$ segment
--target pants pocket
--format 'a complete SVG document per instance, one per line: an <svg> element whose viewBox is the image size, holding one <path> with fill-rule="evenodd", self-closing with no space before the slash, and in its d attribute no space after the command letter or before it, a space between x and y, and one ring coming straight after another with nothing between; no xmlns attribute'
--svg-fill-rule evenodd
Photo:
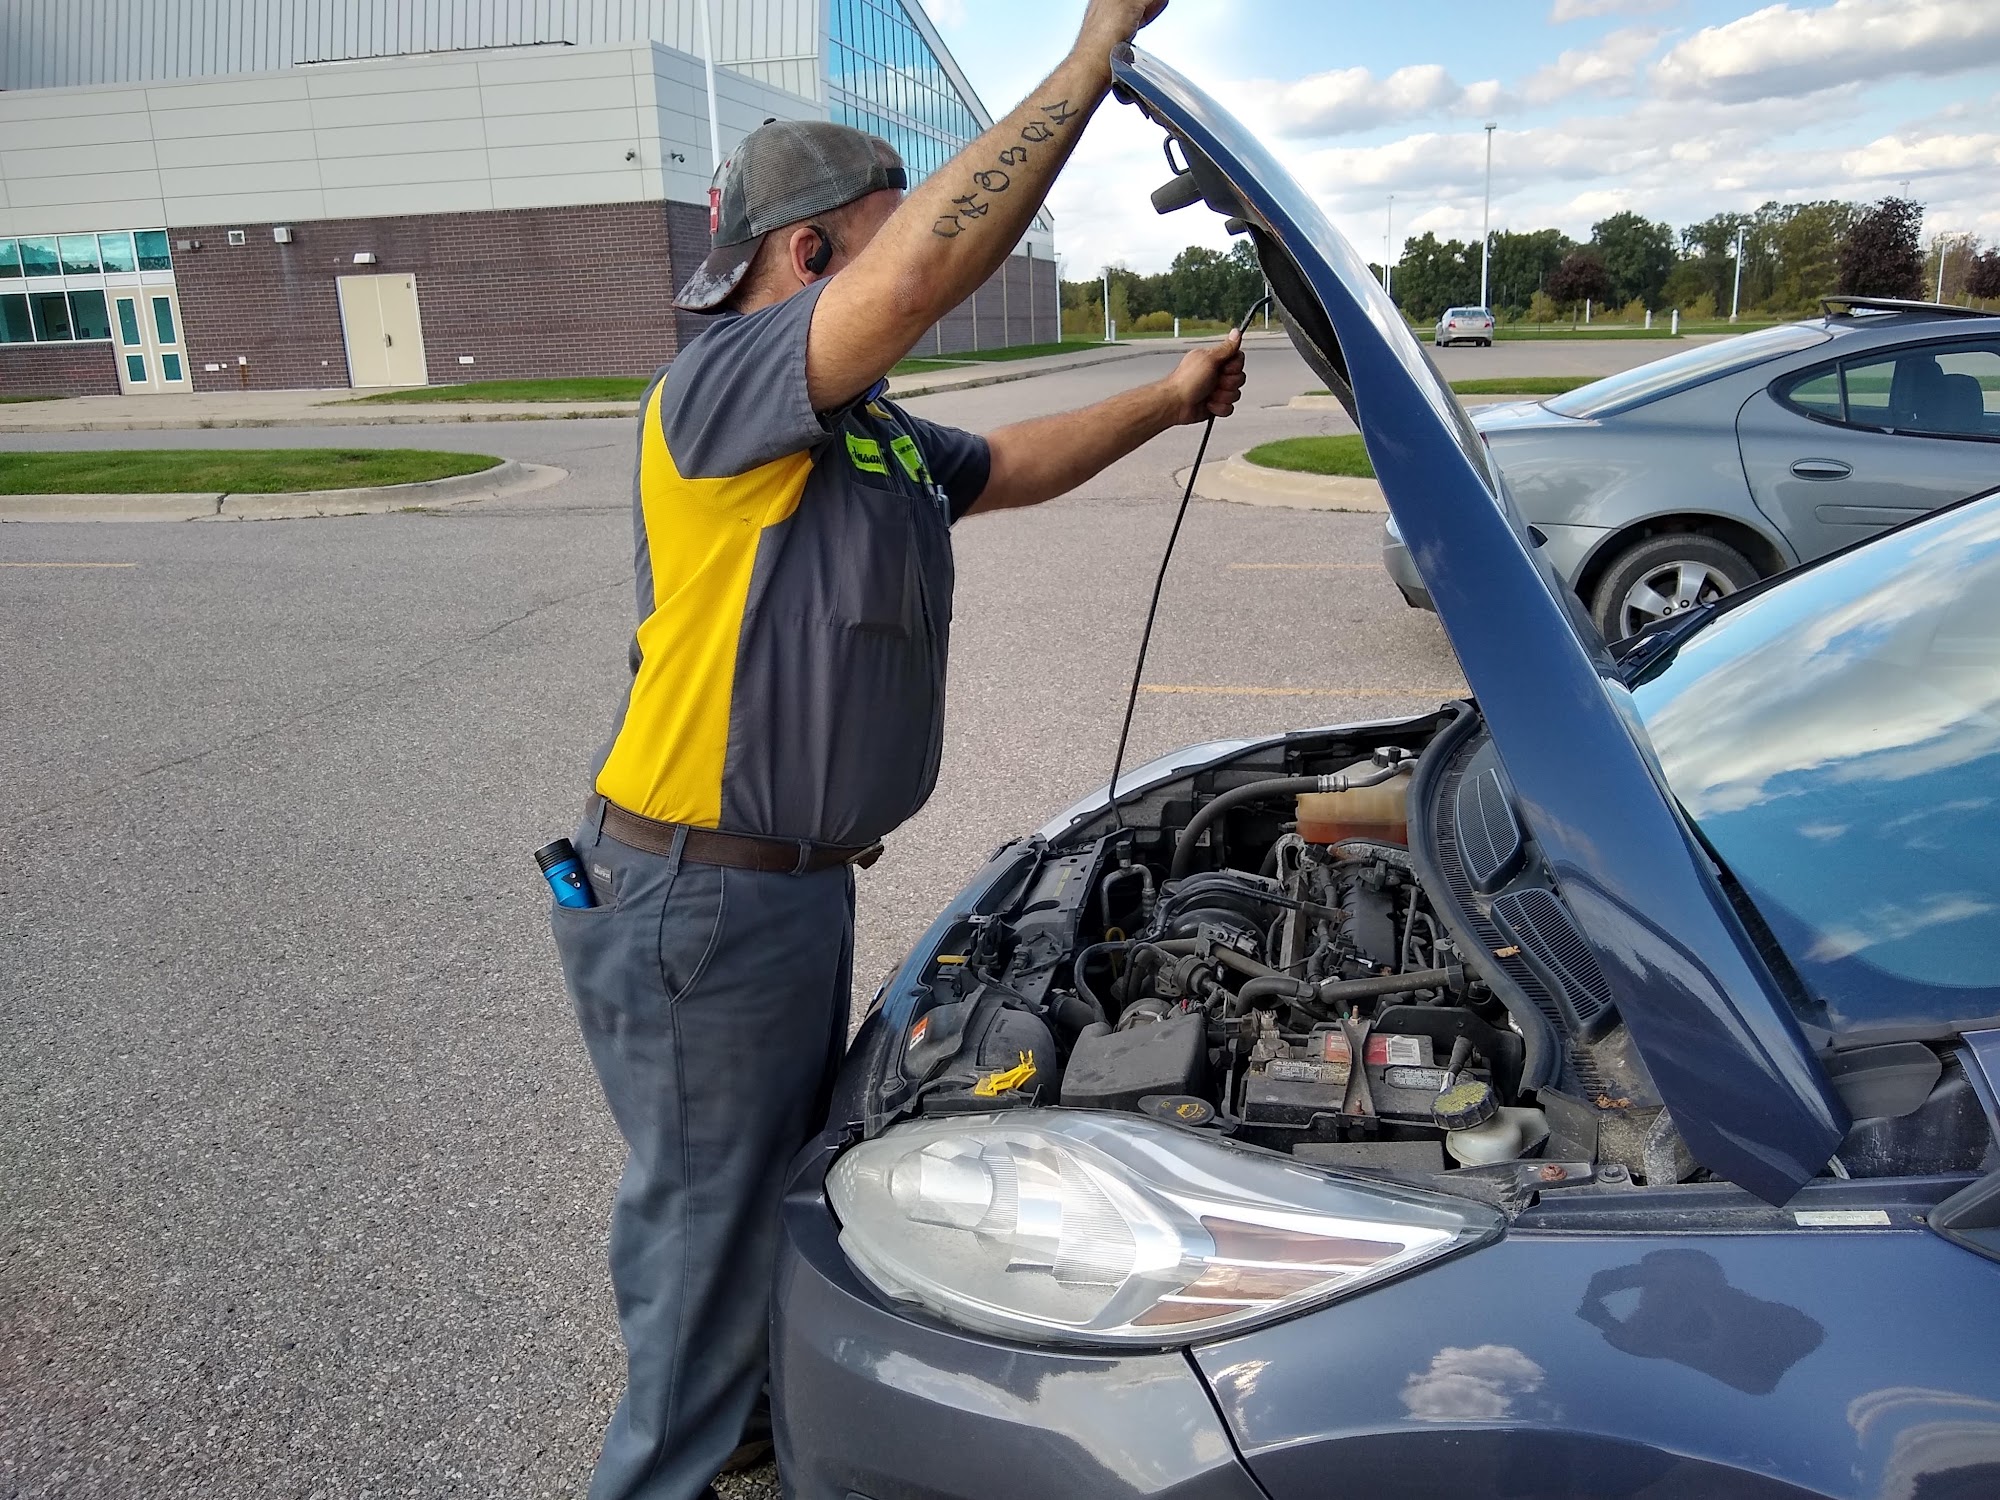
<svg viewBox="0 0 2000 1500"><path fill-rule="evenodd" d="M632 1039L665 1035L672 1030L671 1008L699 982L721 940L724 913L724 872L716 867L684 864L667 879L668 860L657 860L657 868L637 867L629 856L617 862L617 905L588 908L552 907L552 929L568 987L586 1036Z"/></svg>

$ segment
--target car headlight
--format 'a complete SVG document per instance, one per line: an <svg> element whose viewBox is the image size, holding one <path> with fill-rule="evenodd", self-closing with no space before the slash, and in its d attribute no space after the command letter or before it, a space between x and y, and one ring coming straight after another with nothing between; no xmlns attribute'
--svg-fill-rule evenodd
<svg viewBox="0 0 2000 1500"><path fill-rule="evenodd" d="M1478 1204L1340 1177L1141 1117L1055 1109L903 1123L843 1154L829 1172L827 1194L841 1225L840 1244L857 1270L880 1291L971 1329L1027 1340L1169 1347L1270 1319L1382 1281L1498 1235L1502 1218Z"/></svg>

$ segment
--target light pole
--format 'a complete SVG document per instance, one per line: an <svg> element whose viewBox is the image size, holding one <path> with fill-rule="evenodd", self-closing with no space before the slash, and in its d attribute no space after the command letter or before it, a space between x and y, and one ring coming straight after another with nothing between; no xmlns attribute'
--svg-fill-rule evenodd
<svg viewBox="0 0 2000 1500"><path fill-rule="evenodd" d="M1485 204L1483 213L1481 282L1480 303L1481 308L1489 308L1490 256L1490 211L1492 176L1492 155L1494 134L1498 124L1490 122L1484 126L1486 138L1486 169Z"/></svg>
<svg viewBox="0 0 2000 1500"><path fill-rule="evenodd" d="M1383 272L1383 284L1385 292L1392 295L1392 282L1390 260L1390 251L1393 222L1393 206L1396 195L1392 193L1388 195L1385 223Z"/></svg>
<svg viewBox="0 0 2000 1500"><path fill-rule="evenodd" d="M1948 252L1949 242L1947 236L1941 233L1938 238L1938 266L1937 289L1934 301L1941 304L1945 275L1946 257Z"/></svg>
<svg viewBox="0 0 2000 1500"><path fill-rule="evenodd" d="M1111 293L1110 267L1106 266L1103 274L1104 310L1104 342L1108 344L1112 341Z"/></svg>
<svg viewBox="0 0 2000 1500"><path fill-rule="evenodd" d="M1745 225L1739 224L1734 252L1735 268L1730 321L1733 325L1738 319L1743 262Z"/></svg>

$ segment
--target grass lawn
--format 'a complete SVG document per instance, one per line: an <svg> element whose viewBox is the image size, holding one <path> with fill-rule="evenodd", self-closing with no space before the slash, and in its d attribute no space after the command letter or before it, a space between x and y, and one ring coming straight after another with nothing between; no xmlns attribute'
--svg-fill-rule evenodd
<svg viewBox="0 0 2000 1500"><path fill-rule="evenodd" d="M1515 376L1511 377L1470 379L1451 381L1451 390L1460 395L1556 395L1571 391L1602 377L1594 376Z"/></svg>
<svg viewBox="0 0 2000 1500"><path fill-rule="evenodd" d="M0 404L24 403L55 400L64 398L53 394L18 394L16 395L0 395Z"/></svg>
<svg viewBox="0 0 2000 1500"><path fill-rule="evenodd" d="M246 450L148 450L67 452L0 452L0 494L222 493L255 494L338 489L410 483L484 471L502 460L481 454L414 450L254 449Z"/></svg>
<svg viewBox="0 0 2000 1500"><path fill-rule="evenodd" d="M1249 462L1270 468L1321 475L1373 478L1374 472L1361 437L1357 434L1339 436L1284 439L1264 444L1250 450L1244 456Z"/></svg>
<svg viewBox="0 0 2000 1500"><path fill-rule="evenodd" d="M355 399L355 404L374 403L400 404L446 402L636 402L650 383L646 377L575 377L468 382L463 384L390 390Z"/></svg>
<svg viewBox="0 0 2000 1500"><path fill-rule="evenodd" d="M933 373L941 371L965 368L967 362L955 359L919 358L904 358L889 371L892 376Z"/></svg>

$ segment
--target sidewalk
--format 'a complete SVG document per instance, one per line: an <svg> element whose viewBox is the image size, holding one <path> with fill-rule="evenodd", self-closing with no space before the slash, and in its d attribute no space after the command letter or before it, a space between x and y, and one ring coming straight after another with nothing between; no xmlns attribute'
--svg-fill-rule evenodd
<svg viewBox="0 0 2000 1500"><path fill-rule="evenodd" d="M314 390L225 392L162 396L90 396L49 401L0 404L0 440L11 434L169 430L458 424L506 421L626 418L636 414L636 402L546 403L360 403L349 390ZM1005 362L971 362L962 368L892 378L888 393L897 400L1006 383L1189 347L1204 340L1147 339L1093 350ZM1251 345L1283 341L1283 334L1252 334Z"/></svg>

